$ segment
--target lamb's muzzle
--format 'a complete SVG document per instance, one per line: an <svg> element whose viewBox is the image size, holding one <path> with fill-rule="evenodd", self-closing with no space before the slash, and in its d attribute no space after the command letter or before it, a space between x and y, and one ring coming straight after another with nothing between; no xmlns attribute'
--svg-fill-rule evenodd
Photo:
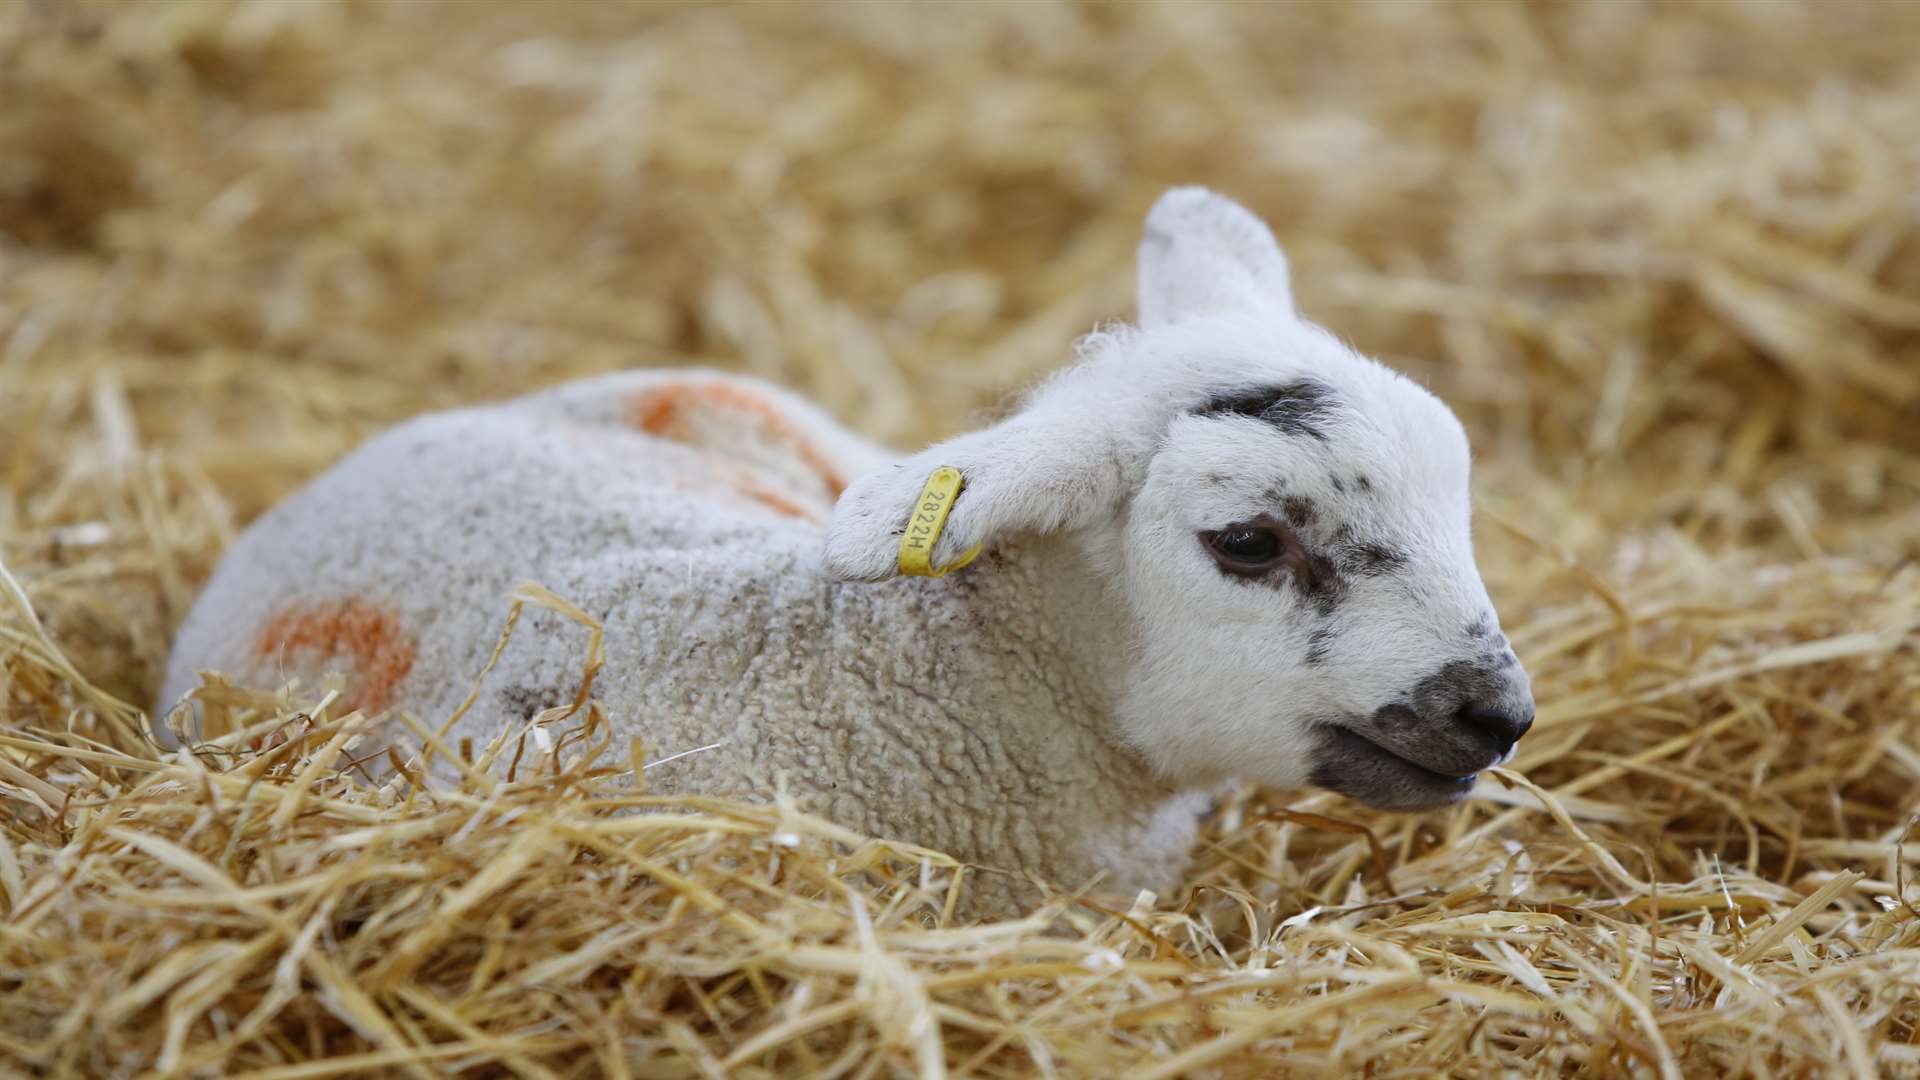
<svg viewBox="0 0 1920 1080"><path fill-rule="evenodd" d="M1319 733L1313 782L1383 810L1419 810L1456 802L1470 792L1477 773L1510 760L1519 740L1533 726L1534 706L1528 682L1516 661L1487 663L1453 662L1421 681L1405 699L1382 706L1370 716L1326 724Z"/></svg>

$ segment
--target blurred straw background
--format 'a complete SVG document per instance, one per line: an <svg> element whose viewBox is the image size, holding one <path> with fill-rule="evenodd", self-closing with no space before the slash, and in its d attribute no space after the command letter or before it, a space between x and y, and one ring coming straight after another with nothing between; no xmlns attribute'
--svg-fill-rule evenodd
<svg viewBox="0 0 1920 1080"><path fill-rule="evenodd" d="M699 1076L1920 1075L1920 895L1909 832L1920 803L1920 5L1897 2L695 4L422 2L86 3L0 2L0 984L0 1069L12 1074ZM968 427L1068 356L1072 337L1131 308L1131 253L1144 207L1176 182L1212 184L1269 218L1291 255L1304 311L1448 397L1476 439L1481 564L1542 705L1513 774L1464 807L1415 819L1373 814L1326 794L1256 793L1220 814L1187 889L1124 914L1064 901L1019 924L944 926L955 871L942 856L845 834L797 809L694 800L615 817L629 748L598 746L592 728L515 776L433 787L373 782L351 765L361 715L340 715L325 687L219 689L254 728L197 754L163 756L138 735L173 628L234 530L370 433L411 414L623 366L705 363L793 385L883 440Z"/></svg>

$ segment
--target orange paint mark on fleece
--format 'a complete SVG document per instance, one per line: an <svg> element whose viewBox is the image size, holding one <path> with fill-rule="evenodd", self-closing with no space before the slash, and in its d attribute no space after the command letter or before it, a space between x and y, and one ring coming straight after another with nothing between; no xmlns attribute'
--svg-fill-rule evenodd
<svg viewBox="0 0 1920 1080"><path fill-rule="evenodd" d="M681 475L670 476L667 481L677 490L700 497L712 496L716 485L728 489L728 493L783 517L822 524L828 519L825 508L812 508L758 479L749 470L712 461L712 455L703 453L694 458Z"/></svg>
<svg viewBox="0 0 1920 1080"><path fill-rule="evenodd" d="M819 515L775 490L745 475L740 475L735 483L743 495L783 516L815 522L822 521Z"/></svg>
<svg viewBox="0 0 1920 1080"><path fill-rule="evenodd" d="M393 689L410 671L416 659L417 645L391 612L357 598L342 601L292 605L274 616L262 630L255 649L262 658L271 659L297 651L321 658L349 657L358 692L355 706L373 714L390 706Z"/></svg>
<svg viewBox="0 0 1920 1080"><path fill-rule="evenodd" d="M703 406L743 414L759 424L770 437L790 444L801 461L822 479L830 497L838 499L846 484L827 458L789 418L767 399L742 388L724 383L668 383L640 393L633 401L630 414L634 426L651 435L686 444L694 437L684 413ZM761 496L748 492L757 500Z"/></svg>

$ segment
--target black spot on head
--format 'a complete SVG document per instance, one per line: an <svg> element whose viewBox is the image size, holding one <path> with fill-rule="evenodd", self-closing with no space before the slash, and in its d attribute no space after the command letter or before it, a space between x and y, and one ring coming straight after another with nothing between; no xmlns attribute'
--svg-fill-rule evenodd
<svg viewBox="0 0 1920 1080"><path fill-rule="evenodd" d="M1308 666L1316 666L1324 662L1328 657L1333 639L1337 636L1337 632L1333 627L1323 624L1315 628L1309 636L1305 662Z"/></svg>
<svg viewBox="0 0 1920 1080"><path fill-rule="evenodd" d="M1405 552L1381 543L1369 541L1351 544L1342 549L1341 562L1343 567L1351 572L1367 576L1377 576L1394 572L1405 567L1409 560Z"/></svg>
<svg viewBox="0 0 1920 1080"><path fill-rule="evenodd" d="M1355 478L1355 484L1363 492L1372 492L1372 484L1369 478L1363 474L1358 474Z"/></svg>
<svg viewBox="0 0 1920 1080"><path fill-rule="evenodd" d="M1486 638L1491 636L1493 624L1491 616L1487 614L1483 614L1465 626L1465 632L1469 637L1478 638Z"/></svg>
<svg viewBox="0 0 1920 1080"><path fill-rule="evenodd" d="M1296 529L1302 529L1312 523L1315 517L1315 505L1310 499L1299 496L1289 496L1283 500L1282 505L1285 517L1289 525Z"/></svg>
<svg viewBox="0 0 1920 1080"><path fill-rule="evenodd" d="M1336 492L1340 493L1344 493L1346 489L1344 482L1337 476L1330 476L1331 485Z"/></svg>
<svg viewBox="0 0 1920 1080"><path fill-rule="evenodd" d="M1337 396L1330 386L1315 379L1302 379L1277 387L1253 387L1230 391L1218 395L1194 411L1199 416L1244 416L1267 422L1289 436L1306 436L1325 442L1338 402Z"/></svg>
<svg viewBox="0 0 1920 1080"><path fill-rule="evenodd" d="M1229 477L1220 473L1210 473L1205 477L1206 481L1210 486L1217 487L1225 486L1229 481Z"/></svg>
<svg viewBox="0 0 1920 1080"><path fill-rule="evenodd" d="M1349 583L1332 561L1320 554L1309 552L1306 557L1307 571L1294 577L1296 587L1303 597L1313 604L1316 612L1323 617L1331 615L1346 597L1349 590Z"/></svg>

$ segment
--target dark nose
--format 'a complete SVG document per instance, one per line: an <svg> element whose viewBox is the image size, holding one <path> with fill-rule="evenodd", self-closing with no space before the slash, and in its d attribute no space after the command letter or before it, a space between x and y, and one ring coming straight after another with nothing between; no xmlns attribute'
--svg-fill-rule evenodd
<svg viewBox="0 0 1920 1080"><path fill-rule="evenodd" d="M1461 709L1456 717L1457 722L1471 731L1480 733L1501 748L1509 747L1518 741L1532 726L1534 715L1532 707L1522 709L1470 704Z"/></svg>

